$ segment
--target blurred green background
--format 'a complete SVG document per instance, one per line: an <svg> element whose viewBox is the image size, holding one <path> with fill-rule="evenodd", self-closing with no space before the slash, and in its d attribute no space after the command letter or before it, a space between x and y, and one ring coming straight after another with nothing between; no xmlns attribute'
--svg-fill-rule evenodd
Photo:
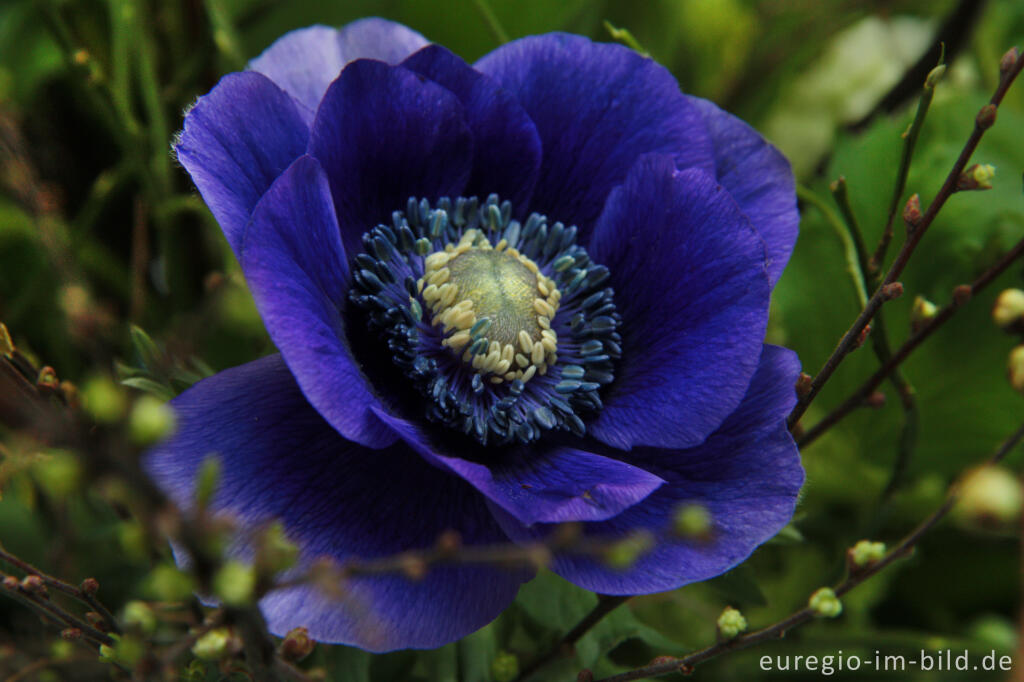
<svg viewBox="0 0 1024 682"><path fill-rule="evenodd" d="M511 38L561 29L611 42L605 22L628 30L652 57L672 70L684 91L712 99L761 130L791 158L799 181L831 206L827 183L843 174L870 246L882 229L905 131L923 78L899 89L900 78L928 51L951 15L953 59L932 105L907 186L926 203L936 192L998 79L997 62L1007 47L1024 42L1024 5L1018 1L878 0L872 2L792 0L488 0L495 22L472 0L351 0L343 2L240 0L5 0L0 6L0 316L20 350L83 388L136 364L127 323L145 328L163 351L154 382L187 383L191 376L240 364L272 350L230 249L169 150L187 105L286 31L313 23L340 25L368 14L396 19L472 61L498 45L501 31ZM801 606L813 590L842 577L844 549L865 536L893 543L940 503L947 485L1020 425L1024 404L1005 379L1006 355L1017 341L994 328L988 313L999 290L1022 283L1022 267L1015 266L924 346L904 367L918 397L920 428L904 485L883 505L879 500L892 472L904 418L895 394L879 409L862 409L802 453L809 477L794 525L729 576L669 593L636 599L588 635L570 659L536 679L571 680L584 665L600 676L711 643L718 614L727 603L741 609L753 627L765 625ZM764 654L907 653L942 647L1012 654L1017 647L1020 598L1020 531L1011 524L982 528L965 518L938 526L913 556L849 594L842 619L811 623L779 641L708 662L694 676L708 680L816 679L821 673L761 673L757 661ZM138 543L139 530L96 481L79 476L73 456L54 456L13 431L0 429L0 543L72 583L94 574L112 607L134 598L152 599L154 556ZM898 345L908 335L910 306L916 294L945 305L953 286L969 281L1024 235L1024 84L1017 84L973 159L997 167L994 190L954 195L903 275L907 295L885 307L891 341ZM485 630L439 651L372 656L342 647L320 647L307 666L325 666L336 680L488 680L502 677L492 664L501 650L525 663L570 628L595 598L547 574L525 588L515 606ZM819 210L805 205L800 241L774 296L770 340L797 349L807 372L816 372L858 310L839 239ZM0 680L40 657L67 655L30 612L10 600L0 600ZM849 357L804 420L811 425L878 366L867 347ZM907 674L899 679L1001 679L991 673ZM61 671L71 679L102 679L105 667ZM835 675L840 679L873 679L865 672ZM877 108L894 88L900 97Z"/></svg>

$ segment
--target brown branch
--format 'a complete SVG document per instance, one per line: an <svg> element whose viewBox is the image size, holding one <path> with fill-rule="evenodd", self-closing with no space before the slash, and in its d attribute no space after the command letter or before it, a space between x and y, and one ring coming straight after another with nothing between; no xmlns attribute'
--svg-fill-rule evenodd
<svg viewBox="0 0 1024 682"><path fill-rule="evenodd" d="M895 369L901 365L916 348L953 317L966 302L963 298L969 298L980 293L1011 265L1024 254L1024 238L969 285L957 287L957 296L911 336L907 340L879 369L866 380L841 404L796 440L801 448L807 446L861 405Z"/></svg>
<svg viewBox="0 0 1024 682"><path fill-rule="evenodd" d="M816 610L808 606L798 610L774 624L731 640L721 642L681 658L672 658L630 671L602 679L597 682L627 682L679 672L689 674L696 665L725 653L748 648L762 642L782 638L791 629L814 619L817 615ZM898 560L908 556L925 534L943 519L954 506L958 498L956 481L949 487L945 501L881 559L858 569L833 588L836 596L841 597ZM985 464L992 465L1002 461L1024 438L1024 424L1017 431L1004 441Z"/></svg>
<svg viewBox="0 0 1024 682"><path fill-rule="evenodd" d="M997 109L1009 88L1024 66L1024 60L1017 55L1010 67L1002 72L999 84L987 105L981 109L976 117L974 128L939 191L920 220L908 234L906 240L883 279L866 305L812 381L808 392L800 398L789 416L787 422L791 430L795 428L800 418L847 355L858 346L868 325L876 313L890 296L888 287L896 281L902 273L918 245L946 202L957 189L957 182L987 129L994 123Z"/></svg>
<svg viewBox="0 0 1024 682"><path fill-rule="evenodd" d="M527 679L540 669L560 658L572 655L575 644L607 615L629 600L631 596L598 595L599 603L586 615L565 635L559 640L557 644L544 654L536 659L515 678L515 682L519 682Z"/></svg>

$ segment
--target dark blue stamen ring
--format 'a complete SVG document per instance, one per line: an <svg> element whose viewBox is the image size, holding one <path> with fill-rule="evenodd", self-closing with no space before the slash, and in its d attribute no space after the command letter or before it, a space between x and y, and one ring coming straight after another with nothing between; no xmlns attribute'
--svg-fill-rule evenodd
<svg viewBox="0 0 1024 682"><path fill-rule="evenodd" d="M482 203L476 198L439 199L434 207L426 200L410 199L405 211L394 211L391 225L379 225L363 235L364 252L356 256L350 300L368 313L371 329L385 339L394 361L428 401L426 416L471 436L484 445L535 441L545 430L564 429L579 435L586 433L583 418L601 408L599 389L614 379L614 361L621 356L620 317L616 312L606 267L592 262L584 249L575 243L577 230L534 213L523 222L511 218L511 204L492 195Z"/></svg>

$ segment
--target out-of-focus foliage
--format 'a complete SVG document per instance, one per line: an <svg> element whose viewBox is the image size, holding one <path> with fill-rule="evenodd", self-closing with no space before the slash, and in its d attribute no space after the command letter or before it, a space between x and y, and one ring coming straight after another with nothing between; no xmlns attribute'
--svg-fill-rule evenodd
<svg viewBox="0 0 1024 682"><path fill-rule="evenodd" d="M498 44L483 15L471 0L351 0L347 2L212 0L171 3L130 0L8 0L0 5L0 316L21 351L79 386L88 411L102 424L129 417L125 392L169 396L213 370L240 364L272 350L229 247L168 150L185 108L227 72L238 69L285 31L313 23L339 25L368 14L395 18L472 61ZM893 542L941 502L947 484L1020 425L1024 401L1004 379L1006 356L1015 342L990 324L989 308L1000 290L1023 282L1017 265L915 354L904 368L920 403L920 431L905 483L887 503L879 504L895 460L903 417L895 394L881 408L860 410L803 453L808 480L795 524L727 576L670 593L640 598L609 616L580 641L574 653L537 679L570 680L584 666L598 677L715 641L717 621L726 604L738 608L754 630L804 605L812 591L841 577L846 548L865 538ZM914 98L855 132L851 130L927 48L955 2L763 0L488 0L497 20L511 37L563 29L610 41L603 22L628 29L644 49L676 74L684 90L713 99L770 135L792 156L800 182L827 200L829 182L842 174L869 245L881 231ZM814 622L778 642L709 662L700 672L715 680L760 680L760 655L911 652L947 646L1010 653L1016 645L1014 619L1020 599L1019 531L943 523L923 542L916 556L872 579L843 599L843 617ZM104 600L119 612L136 599L156 604L161 629L192 587L149 528L141 528L122 503L128 493L83 469L74 452L44 450L21 433L0 429L0 544L74 584L90 575L100 580ZM1016 85L974 158L997 167L993 190L954 195L902 277L907 295L885 307L891 340L898 345L907 335L914 296L945 304L953 286L970 280L1024 234L1024 201L1019 178L1024 165L1024 84ZM374 655L343 647L319 647L300 666L326 669L335 680L499 680L550 647L596 604L597 598L547 573L524 588L516 604L490 626L442 650ZM926 203L938 189L996 81L999 55L1024 39L1024 6L1014 0L990 0L938 88L906 186ZM858 311L839 240L821 213L806 206L799 244L775 294L770 340L797 349L808 372L818 369ZM62 642L22 605L0 599L0 677L47 657L55 660L52 679L100 679L106 668L86 648ZM843 399L878 363L866 347L848 359L804 420L809 425ZM191 679L216 679L216 666L189 661ZM137 605L132 617L151 627Z"/></svg>

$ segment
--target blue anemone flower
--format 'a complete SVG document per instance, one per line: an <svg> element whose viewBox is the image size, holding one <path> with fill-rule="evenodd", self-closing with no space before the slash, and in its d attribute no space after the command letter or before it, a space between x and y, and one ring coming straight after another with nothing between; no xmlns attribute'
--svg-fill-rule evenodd
<svg viewBox="0 0 1024 682"><path fill-rule="evenodd" d="M535 542L572 521L591 545L649 531L657 542L626 567L568 546L554 552L551 570L585 589L617 596L656 592L719 575L739 563L790 520L803 479L798 452L785 426L799 367L794 352L764 343L770 293L795 243L798 219L788 162L752 129L707 101L684 95L666 69L626 48L563 33L525 38L498 48L473 65L395 22L367 18L338 30L316 26L285 34L242 72L227 75L189 111L175 149L237 255L270 336L281 353L206 378L171 402L180 416L177 434L145 457L147 470L183 509L193 507L197 470L209 452L219 453L224 468L213 508L233 516L244 530L277 518L300 550L300 568L320 558L373 558L432 546L445 531L457 532L464 546ZM399 575L358 575L345 581L343 600L325 596L313 585L290 583L265 595L260 605L274 634L305 625L314 639L376 650L440 646L485 625L509 605L532 569L454 562L432 566L418 581ZM698 505L709 516L711 532L699 539L673 533L673 516L686 505Z"/></svg>

